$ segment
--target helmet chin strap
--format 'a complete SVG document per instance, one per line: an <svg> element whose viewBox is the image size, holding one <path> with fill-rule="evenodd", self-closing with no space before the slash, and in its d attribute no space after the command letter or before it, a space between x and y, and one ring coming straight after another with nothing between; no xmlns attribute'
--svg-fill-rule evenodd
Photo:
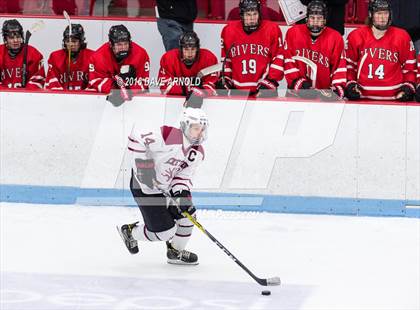
<svg viewBox="0 0 420 310"><path fill-rule="evenodd" d="M70 55L72 59L73 59L77 58L79 54L81 49L77 50L79 51L70 51Z"/></svg>
<svg viewBox="0 0 420 310"><path fill-rule="evenodd" d="M20 47L16 49L8 48L8 53L11 58L15 58L20 52L23 48L23 44L22 43Z"/></svg>
<svg viewBox="0 0 420 310"><path fill-rule="evenodd" d="M310 32L313 34L318 35L322 32L325 27L321 27L318 26L310 28L308 27Z"/></svg>
<svg viewBox="0 0 420 310"><path fill-rule="evenodd" d="M126 58L128 57L129 51L121 51L116 54L116 55L114 54L117 61L117 62L121 62L122 61Z"/></svg>
<svg viewBox="0 0 420 310"><path fill-rule="evenodd" d="M243 28L245 33L250 34L256 31L259 27L259 23L258 23L254 25L245 25L243 22Z"/></svg>
<svg viewBox="0 0 420 310"><path fill-rule="evenodd" d="M388 29L389 27L389 25L387 24L383 26L380 26L373 24L373 27L378 30L380 31L384 31Z"/></svg>
<svg viewBox="0 0 420 310"><path fill-rule="evenodd" d="M182 60L185 65L189 68L194 64L195 60L195 58L193 59L187 59L185 58Z"/></svg>

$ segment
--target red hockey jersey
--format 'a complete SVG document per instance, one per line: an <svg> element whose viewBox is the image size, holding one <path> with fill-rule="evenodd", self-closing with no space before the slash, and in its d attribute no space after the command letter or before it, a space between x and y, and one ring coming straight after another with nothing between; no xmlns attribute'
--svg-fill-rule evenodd
<svg viewBox="0 0 420 310"><path fill-rule="evenodd" d="M347 84L356 81L360 86L362 94L360 98L366 98L378 100L395 100L403 83L415 83L416 76L415 72L416 66L415 51L414 46L409 36L405 30L393 26L389 27L384 36L380 39L376 39L373 34L372 30L369 26L365 26L351 32L348 37L346 52L347 66Z"/></svg>
<svg viewBox="0 0 420 310"><path fill-rule="evenodd" d="M281 81L285 75L289 84L295 79L299 77L300 74L294 63L285 61L281 30L278 25L274 22L263 20L258 30L249 34L245 33L242 27L241 21L234 21L230 22L223 28L221 36L221 49L222 61L226 58L225 75L231 78L235 88L240 89L247 89L252 92L255 92L260 81L266 78L277 81Z"/></svg>
<svg viewBox="0 0 420 310"><path fill-rule="evenodd" d="M0 47L0 88L22 88L22 72L24 51L22 50L15 58L11 58L6 47L3 43ZM27 83L25 88L33 90L39 89L43 89L45 80L45 70L43 64L43 56L37 49L29 45L28 44L27 57Z"/></svg>
<svg viewBox="0 0 420 310"><path fill-rule="evenodd" d="M187 91L190 85L193 86L198 83L206 90L208 94L215 94L215 84L218 78L218 73L216 72L203 77L198 81L194 81L194 79L182 79L185 78L194 78L204 68L217 64L218 61L216 56L210 51L206 49L200 49L198 56L198 58L190 68L189 68L182 62L179 49L174 49L165 53L162 57L160 63L160 68L158 78L161 90L163 94L180 95L187 95Z"/></svg>
<svg viewBox="0 0 420 310"><path fill-rule="evenodd" d="M313 84L316 89L328 89L335 86L345 87L347 79L346 61L344 55L344 41L339 33L331 28L326 27L314 42L312 40L310 32L305 24L300 24L292 27L286 32L285 45L291 56L298 56L303 57L313 62L316 66L315 72L312 72L309 66L302 61L296 60L296 63L301 73L309 79L314 78Z"/></svg>
<svg viewBox="0 0 420 310"><path fill-rule="evenodd" d="M420 85L420 52L417 57L417 84Z"/></svg>
<svg viewBox="0 0 420 310"><path fill-rule="evenodd" d="M119 74L121 66L126 65L130 65L134 67L136 71L136 78L124 81L126 87L139 92L148 89L148 84L150 65L149 57L145 49L132 41L129 55L120 63L117 62L111 49L108 42L102 45L91 57L91 62L89 66L89 82L87 90L94 90L101 93L110 93L111 89L114 88L114 76Z"/></svg>
<svg viewBox="0 0 420 310"><path fill-rule="evenodd" d="M70 61L70 68L69 63L68 52L63 49L58 50L51 53L48 62L48 68L45 86L46 89L57 90L84 90L87 86L88 82L88 78L90 58L94 51L88 48L80 50L80 51L76 59Z"/></svg>

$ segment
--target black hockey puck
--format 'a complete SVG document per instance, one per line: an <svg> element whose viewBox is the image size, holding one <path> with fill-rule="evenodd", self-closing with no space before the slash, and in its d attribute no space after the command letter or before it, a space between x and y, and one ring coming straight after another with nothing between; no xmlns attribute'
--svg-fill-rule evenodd
<svg viewBox="0 0 420 310"><path fill-rule="evenodd" d="M267 296L271 295L271 291L267 290L263 290L261 293L262 295Z"/></svg>

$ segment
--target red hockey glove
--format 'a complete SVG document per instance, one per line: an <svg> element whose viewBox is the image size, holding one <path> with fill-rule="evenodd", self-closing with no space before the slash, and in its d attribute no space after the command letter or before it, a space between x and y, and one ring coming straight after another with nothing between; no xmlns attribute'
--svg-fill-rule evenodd
<svg viewBox="0 0 420 310"><path fill-rule="evenodd" d="M317 98L319 94L318 91L312 88L312 83L308 80L305 78L298 78L300 79L295 79L292 83L292 87L297 95L302 98L307 99L313 99Z"/></svg>
<svg viewBox="0 0 420 310"><path fill-rule="evenodd" d="M261 81L260 82L257 88L258 96L258 97L263 98L269 98L278 97L277 87L279 85L277 81L269 79L265 79Z"/></svg>

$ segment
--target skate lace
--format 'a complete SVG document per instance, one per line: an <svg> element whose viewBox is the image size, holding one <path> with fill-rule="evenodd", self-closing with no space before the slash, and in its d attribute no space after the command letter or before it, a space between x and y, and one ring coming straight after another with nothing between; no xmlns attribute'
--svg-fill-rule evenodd
<svg viewBox="0 0 420 310"><path fill-rule="evenodd" d="M191 252L184 250L183 250L179 252L179 257L181 260L184 259L188 260L190 256Z"/></svg>

